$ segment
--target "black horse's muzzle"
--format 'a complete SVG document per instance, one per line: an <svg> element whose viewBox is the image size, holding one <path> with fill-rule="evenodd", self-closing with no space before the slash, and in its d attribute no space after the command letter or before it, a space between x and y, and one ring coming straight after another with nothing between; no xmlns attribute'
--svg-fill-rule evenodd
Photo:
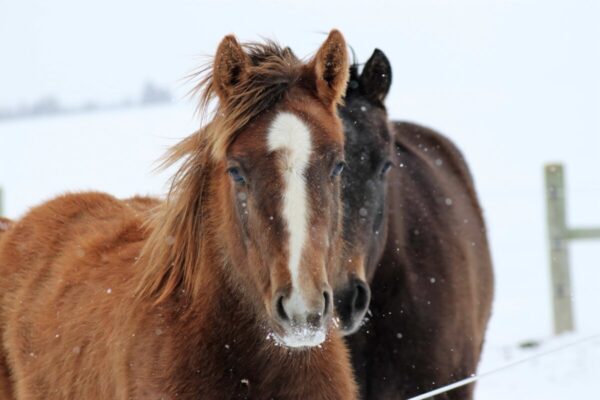
<svg viewBox="0 0 600 400"><path fill-rule="evenodd" d="M339 328L343 335L350 335L358 330L368 309L371 295L370 289L367 283L361 279L355 277L349 280L348 284L342 288L340 288L336 291L334 296L337 316L339 320Z"/></svg>

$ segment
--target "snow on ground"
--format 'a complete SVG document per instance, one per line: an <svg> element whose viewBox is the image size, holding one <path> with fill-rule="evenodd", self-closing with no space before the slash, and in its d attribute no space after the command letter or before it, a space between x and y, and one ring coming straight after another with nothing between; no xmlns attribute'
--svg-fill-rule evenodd
<svg viewBox="0 0 600 400"><path fill-rule="evenodd" d="M600 224L600 195L598 177L584 168L593 160L597 162L597 149L562 141L547 141L543 147L527 149L518 146L507 156L498 156L520 132L505 132L502 139L498 130L491 127L479 137L470 134L471 127L463 122L461 130L438 110L436 128L451 127L445 131L464 151L474 174L489 226L496 276L496 295L493 314L480 372L489 371L511 362L600 332L600 321L597 316L600 270L597 262L600 252L600 242L576 243L571 248L578 334L548 340L551 331L549 285L545 241L542 164L560 154L567 165L567 184L572 220L581 226L585 222ZM1 154L0 161L0 185L5 191L5 213L15 219L32 206L65 191L100 190L122 197L138 194L164 194L170 172L154 173L152 168L167 147L196 129L198 125L191 106L180 104L125 111L101 112L83 115L44 118L0 123ZM561 399L582 397L599 386L600 366L600 339L515 367L485 379L478 385L477 394L479 399ZM539 347L522 350L520 343L541 340Z"/></svg>
<svg viewBox="0 0 600 400"><path fill-rule="evenodd" d="M591 336L579 335L564 335L564 336L543 341L539 345L532 348L523 348L515 345L497 346L488 346L485 356L486 360L480 368L480 374L484 374L493 369L513 363L517 364L506 369L482 378L477 387L476 398L487 400L524 399L538 400L555 399L571 399L598 398L597 394L600 390L600 335ZM527 360L531 360L518 364L519 360ZM538 358L533 358L539 355L543 355Z"/></svg>
<svg viewBox="0 0 600 400"><path fill-rule="evenodd" d="M154 173L159 159L168 147L198 128L198 124L193 117L193 111L183 107L157 106L141 109L51 117L0 123L0 135L3 153L0 159L0 184L6 192L5 211L8 216L17 217L29 208L62 192L89 190L106 191L118 197L125 197L137 194L162 194L167 189L168 173Z"/></svg>

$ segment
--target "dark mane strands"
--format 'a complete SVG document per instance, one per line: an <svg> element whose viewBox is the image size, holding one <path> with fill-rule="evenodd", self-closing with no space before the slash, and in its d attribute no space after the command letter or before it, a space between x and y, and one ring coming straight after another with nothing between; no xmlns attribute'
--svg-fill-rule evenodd
<svg viewBox="0 0 600 400"><path fill-rule="evenodd" d="M140 297L156 296L156 303L162 302L180 287L192 296L198 295L200 275L194 273L199 267L203 231L212 223L204 220L203 197L209 189L207 178L216 161L222 159L228 146L235 138L238 131L282 99L290 87L299 81L304 71L301 61L287 48L283 48L271 40L264 43L250 43L242 45L251 62L247 78L236 83L226 103L219 102L215 111L214 119L196 132L171 148L165 156L159 168L166 168L183 159L183 163L174 176L165 203L158 208L148 224L151 233L140 255L139 263L145 270L137 291ZM211 61L190 76L200 80L190 92L199 97L198 110L202 118L206 117L209 104L217 95Z"/></svg>

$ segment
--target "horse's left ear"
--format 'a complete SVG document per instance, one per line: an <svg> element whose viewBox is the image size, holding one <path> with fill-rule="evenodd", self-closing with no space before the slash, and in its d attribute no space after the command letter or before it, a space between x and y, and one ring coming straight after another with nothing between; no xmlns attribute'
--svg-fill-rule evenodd
<svg viewBox="0 0 600 400"><path fill-rule="evenodd" d="M365 65L359 80L362 91L370 100L383 103L390 89L392 80L392 71L390 63L385 54L380 49L375 49L372 55Z"/></svg>
<svg viewBox="0 0 600 400"><path fill-rule="evenodd" d="M308 66L310 68L315 80L315 88L317 96L328 106L334 109L341 100L346 91L346 87L349 75L349 65L347 47L344 37L339 31L334 29L329 34L326 40L320 48L315 56Z"/></svg>
<svg viewBox="0 0 600 400"><path fill-rule="evenodd" d="M221 42L216 52L213 69L213 78L216 92L222 102L226 101L232 93L235 87L247 77L247 73L251 63L249 57L233 35L227 35Z"/></svg>

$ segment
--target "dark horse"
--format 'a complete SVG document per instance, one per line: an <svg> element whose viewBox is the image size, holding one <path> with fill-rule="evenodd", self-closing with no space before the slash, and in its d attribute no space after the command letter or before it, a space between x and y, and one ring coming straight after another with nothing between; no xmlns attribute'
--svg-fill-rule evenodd
<svg viewBox="0 0 600 400"><path fill-rule="evenodd" d="M309 399L352 400L357 393L344 340L333 325L332 279L337 273L341 248L342 216L340 173L343 167L344 137L336 107L345 92L349 68L345 41L339 31L333 31L309 63L301 62L273 43L241 46L232 35L222 39L209 73L198 88L204 105L216 96L219 104L211 122L176 146L167 161L183 161L165 202L140 198L120 200L103 193L67 194L35 208L17 222L0 220L0 399Z"/></svg>
<svg viewBox="0 0 600 400"><path fill-rule="evenodd" d="M391 82L391 67L384 54L377 49L359 74L357 66L352 67L344 106L339 110L344 123L346 139L345 150L347 168L343 173L344 223L345 246L342 275L336 287L336 305L342 328L349 334L356 331L369 301L369 291L364 282L369 282L372 293L369 316L360 330L347 337L362 397L366 399L405 399L469 376L476 371L491 307L493 292L493 274L484 221L474 188L473 180L461 153L447 138L425 127L405 122L389 122L384 104ZM467 399L472 397L473 385L435 397L439 399Z"/></svg>

